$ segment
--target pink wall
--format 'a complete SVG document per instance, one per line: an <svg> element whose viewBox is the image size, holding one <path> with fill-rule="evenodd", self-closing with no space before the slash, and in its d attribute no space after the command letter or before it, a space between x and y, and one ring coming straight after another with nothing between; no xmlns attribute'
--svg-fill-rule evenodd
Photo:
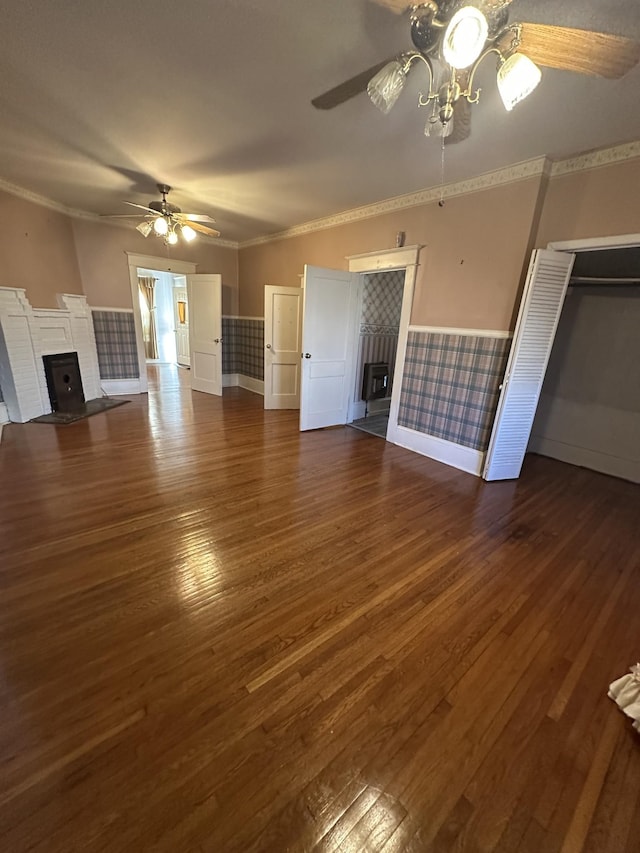
<svg viewBox="0 0 640 853"><path fill-rule="evenodd" d="M423 244L412 315L414 324L473 328L510 329L522 277L524 260L532 241L532 228L543 179L535 178L449 199L441 209L436 202L291 238L284 239L240 250L240 311L241 315L260 316L264 313L263 288L266 283L297 286L305 263L339 269L347 269L346 256L394 247L397 230L406 231L406 245Z"/></svg>
<svg viewBox="0 0 640 853"><path fill-rule="evenodd" d="M2 263L0 286L25 288L31 304L36 308L57 307L56 294L64 292L73 293L82 293L83 289L75 250L71 219L66 215L0 191L0 256Z"/></svg>
<svg viewBox="0 0 640 853"><path fill-rule="evenodd" d="M85 293L90 304L102 307L132 308L127 251L167 259L171 258L196 263L198 273L221 273L223 280L223 313L237 313L238 293L237 250L219 247L214 243L197 240L192 244L166 247L162 241L153 237L145 238L137 232L133 226L126 228L101 223L90 220L74 219L73 226L77 256Z"/></svg>
<svg viewBox="0 0 640 853"><path fill-rule="evenodd" d="M640 183L640 157L608 166L552 178L550 182L536 240L537 247L545 247L549 242L566 240L640 233L640 204L638 198Z"/></svg>

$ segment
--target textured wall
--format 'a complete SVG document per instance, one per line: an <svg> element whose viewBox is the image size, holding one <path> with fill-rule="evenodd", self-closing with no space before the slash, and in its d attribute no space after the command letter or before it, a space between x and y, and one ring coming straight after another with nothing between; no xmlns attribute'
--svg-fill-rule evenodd
<svg viewBox="0 0 640 853"><path fill-rule="evenodd" d="M411 331L409 335L400 402L399 425L481 451L487 449L499 394L499 385L503 376L512 340Z"/></svg>
<svg viewBox="0 0 640 853"><path fill-rule="evenodd" d="M406 231L406 245L423 244L412 313L412 323L422 325L492 329L510 329L536 221L536 214L542 182L541 176L448 199L443 209L435 202L333 227L303 235L240 249L240 315L262 315L264 301L263 288L265 284L299 286L304 263L346 270L349 255L382 250L394 246L397 231Z"/></svg>
<svg viewBox="0 0 640 853"><path fill-rule="evenodd" d="M264 380L264 320L233 317L223 317L222 326L223 348L222 370L223 374L240 374L260 380Z"/></svg>
<svg viewBox="0 0 640 853"><path fill-rule="evenodd" d="M0 256L2 263L0 286L25 288L30 302L35 308L57 308L56 294L63 292L81 294L83 290L75 249L71 220L68 216L0 191Z"/></svg>
<svg viewBox="0 0 640 853"><path fill-rule="evenodd" d="M92 312L101 379L109 380L139 378L139 371L133 312L123 312L97 311Z"/></svg>
<svg viewBox="0 0 640 853"><path fill-rule="evenodd" d="M165 262L170 258L197 263L197 273L221 273L223 281L223 313L237 313L238 296L237 291L237 252L200 239L189 245L181 243L174 247L165 247L162 241L152 237L144 239L133 227L129 229L92 221L78 219L73 221L75 244L84 290L90 304L102 307L128 308L132 306L127 251L162 258Z"/></svg>

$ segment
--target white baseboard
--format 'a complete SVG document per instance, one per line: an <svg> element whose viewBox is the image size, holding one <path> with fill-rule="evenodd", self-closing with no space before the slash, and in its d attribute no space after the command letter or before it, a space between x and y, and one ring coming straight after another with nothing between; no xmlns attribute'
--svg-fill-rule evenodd
<svg viewBox="0 0 640 853"><path fill-rule="evenodd" d="M128 379L108 380L100 379L100 386L103 392L108 396L129 395L142 393L139 379Z"/></svg>
<svg viewBox="0 0 640 853"><path fill-rule="evenodd" d="M6 403L0 401L0 425L4 424L9 422L9 418Z"/></svg>
<svg viewBox="0 0 640 853"><path fill-rule="evenodd" d="M223 374L222 381L223 388L228 387L240 387L244 389L264 396L264 381L260 380L241 374Z"/></svg>
<svg viewBox="0 0 640 853"><path fill-rule="evenodd" d="M563 462L620 478L636 483L640 483L640 462L636 460L625 459L601 452L569 444L541 436L532 436L529 443L528 451L552 458Z"/></svg>
<svg viewBox="0 0 640 853"><path fill-rule="evenodd" d="M443 439L390 423L386 439L399 446L444 463L476 476L480 476L482 471L485 453Z"/></svg>
<svg viewBox="0 0 640 853"><path fill-rule="evenodd" d="M239 384L239 374L222 374L222 388L231 387L237 387Z"/></svg>
<svg viewBox="0 0 640 853"><path fill-rule="evenodd" d="M264 396L264 381L260 380L240 374L239 377L239 386L242 388L257 394Z"/></svg>

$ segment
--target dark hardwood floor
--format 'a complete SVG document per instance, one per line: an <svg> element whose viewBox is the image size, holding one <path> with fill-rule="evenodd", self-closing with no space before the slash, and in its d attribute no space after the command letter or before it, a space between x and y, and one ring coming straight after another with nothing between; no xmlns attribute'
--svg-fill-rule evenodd
<svg viewBox="0 0 640 853"><path fill-rule="evenodd" d="M299 434L295 412L263 412L261 398L239 389L227 389L222 400L186 390L187 373L157 366L149 396L70 426L9 425L0 446L0 848L4 851L324 851L508 851L618 853L640 851L640 738L606 695L607 685L640 657L640 487L542 458L527 458L521 481L489 484L348 428Z"/></svg>

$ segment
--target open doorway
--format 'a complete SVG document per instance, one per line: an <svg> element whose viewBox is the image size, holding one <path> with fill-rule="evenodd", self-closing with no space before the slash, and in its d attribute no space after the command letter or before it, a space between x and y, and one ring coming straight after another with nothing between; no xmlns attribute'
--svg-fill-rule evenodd
<svg viewBox="0 0 640 853"><path fill-rule="evenodd" d="M614 238L599 238L550 244L547 250L535 249L532 255L487 453L484 459L483 477L487 480L518 479L529 444L548 366L576 259L583 251L593 254L592 262L600 252L640 246L640 235L625 235ZM602 358L607 360L617 344L618 329L631 312L636 311L635 300L621 307L619 297L616 303L610 300L608 306L591 305L582 314L596 318L577 357L580 383L576 382L575 359L572 365L572 375L562 385L563 390L581 388L580 393L584 398L587 359L600 332L605 311L614 319L604 336ZM541 448L540 439L546 439L546 449L550 451L552 442L570 444L579 430L585 438L600 417L588 396L577 402L589 404L579 414L574 406L554 405L555 412L551 418L549 405L542 407L536 433L538 440L537 449ZM612 419L619 419L622 431L614 441L617 448L630 436L632 452L637 443L638 412L632 412L630 431L628 418L612 411L624 399L624 412L635 397L625 385L630 373L628 353L613 370L619 371L621 395L611 398L611 379L605 381L604 399L609 410L602 419L610 436ZM604 272L581 274L579 264L573 282L585 284L585 277L591 287L601 285L596 279L609 278L609 286L618 275ZM562 408L564 425L555 438L546 434L548 427ZM638 463L637 450L635 459L623 459L623 467L628 479L634 479L633 472ZM637 362L637 335L633 334L630 339L633 355ZM604 446L586 448L593 461ZM624 286L630 288L638 273L633 273ZM557 377L551 374L547 390L551 391Z"/></svg>
<svg viewBox="0 0 640 853"><path fill-rule="evenodd" d="M146 363L189 365L188 312L186 280L185 276L162 271L144 268L137 268L139 305L141 314Z"/></svg>
<svg viewBox="0 0 640 853"><path fill-rule="evenodd" d="M349 421L351 426L375 436L386 438L388 426L401 317L405 278L405 269L398 269L362 274L356 346L356 359L355 380Z"/></svg>
<svg viewBox="0 0 640 853"><path fill-rule="evenodd" d="M640 339L640 247L577 252L544 380L528 446L528 451L632 481L640 482Z"/></svg>
<svg viewBox="0 0 640 853"><path fill-rule="evenodd" d="M176 365L188 366L189 346L187 292L186 277L196 274L196 265L189 262L131 253L127 253L132 304L135 328L141 393L145 393L149 389L147 366L159 365L163 363ZM158 331L145 333L139 280L142 276L154 279L154 288L160 282L169 282L172 292L169 300L169 287L161 284L158 293L161 297L162 308L160 308L162 329L158 336ZM178 301L184 302L184 310L185 325L179 322ZM149 348L152 338L156 343L156 357L148 360L153 351ZM153 366L154 370L165 370L169 368ZM175 347L175 356L173 352L172 340ZM159 313L156 305L156 316Z"/></svg>

